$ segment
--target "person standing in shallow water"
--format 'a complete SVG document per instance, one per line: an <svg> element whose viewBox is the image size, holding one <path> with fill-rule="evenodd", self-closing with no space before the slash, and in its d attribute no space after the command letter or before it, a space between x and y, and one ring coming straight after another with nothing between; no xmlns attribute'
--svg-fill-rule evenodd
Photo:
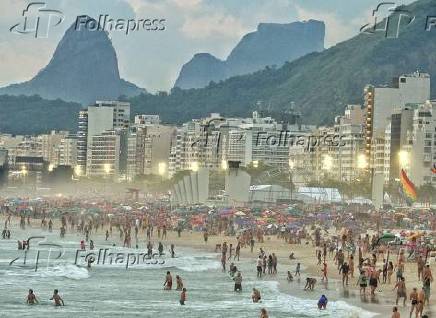
<svg viewBox="0 0 436 318"><path fill-rule="evenodd" d="M176 290L180 291L181 289L182 291L184 284L183 286L183 282L180 276L178 275L176 275Z"/></svg>
<svg viewBox="0 0 436 318"><path fill-rule="evenodd" d="M164 289L167 290L171 290L172 288L172 277L170 271L167 271L166 277L164 285Z"/></svg>
<svg viewBox="0 0 436 318"><path fill-rule="evenodd" d="M242 277L241 272L238 272L236 276L236 277L233 278L235 282L234 287L234 291L242 292Z"/></svg>
<svg viewBox="0 0 436 318"><path fill-rule="evenodd" d="M186 297L186 293L187 289L185 287L184 289L183 287L182 292L180 296L180 305L185 305Z"/></svg>
<svg viewBox="0 0 436 318"><path fill-rule="evenodd" d="M226 254L224 253L222 253L221 260L222 267L222 271L225 272L226 270Z"/></svg>
<svg viewBox="0 0 436 318"><path fill-rule="evenodd" d="M54 301L55 306L65 306L64 303L63 299L61 298L59 294L58 289L55 289L53 295L53 296L49 299Z"/></svg>
<svg viewBox="0 0 436 318"><path fill-rule="evenodd" d="M29 292L27 298L26 303L30 305L34 305L35 303L39 303L32 289L29 289Z"/></svg>
<svg viewBox="0 0 436 318"><path fill-rule="evenodd" d="M257 260L257 277L261 278L262 276L262 258L259 254L259 256Z"/></svg>

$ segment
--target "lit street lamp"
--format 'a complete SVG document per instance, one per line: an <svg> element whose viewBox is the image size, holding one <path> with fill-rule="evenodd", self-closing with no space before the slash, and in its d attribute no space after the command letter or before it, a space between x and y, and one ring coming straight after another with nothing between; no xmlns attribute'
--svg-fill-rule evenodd
<svg viewBox="0 0 436 318"><path fill-rule="evenodd" d="M111 170L111 165L109 163L105 163L107 164L104 164L104 171L107 176L110 174Z"/></svg>
<svg viewBox="0 0 436 318"><path fill-rule="evenodd" d="M191 162L191 163L190 167L193 172L197 172L199 169L199 167L198 162Z"/></svg>
<svg viewBox="0 0 436 318"><path fill-rule="evenodd" d="M332 156L328 155L324 155L322 161L322 169L328 172L328 171L332 170L333 166L333 160Z"/></svg>
<svg viewBox="0 0 436 318"><path fill-rule="evenodd" d="M166 173L167 167L165 162L160 162L158 165L158 173L161 177L161 183L163 180L164 176Z"/></svg>
<svg viewBox="0 0 436 318"><path fill-rule="evenodd" d="M26 177L28 173L28 171L26 167L27 166L22 166L21 171L21 173L23 177L23 183L26 184Z"/></svg>
<svg viewBox="0 0 436 318"><path fill-rule="evenodd" d="M158 165L158 174L162 176L164 176L166 172L166 163L164 162L160 162Z"/></svg>
<svg viewBox="0 0 436 318"><path fill-rule="evenodd" d="M223 170L227 170L228 168L228 163L227 161L223 159L221 162L221 169Z"/></svg>
<svg viewBox="0 0 436 318"><path fill-rule="evenodd" d="M368 168L368 162L365 154L359 154L357 158L357 168L363 170Z"/></svg>
<svg viewBox="0 0 436 318"><path fill-rule="evenodd" d="M409 166L410 160L409 153L406 151L402 150L398 152L398 156L399 164L400 169L406 168Z"/></svg>
<svg viewBox="0 0 436 318"><path fill-rule="evenodd" d="M74 169L74 171L75 175L79 177L80 175L81 177L82 171L81 166L77 165L76 165Z"/></svg>

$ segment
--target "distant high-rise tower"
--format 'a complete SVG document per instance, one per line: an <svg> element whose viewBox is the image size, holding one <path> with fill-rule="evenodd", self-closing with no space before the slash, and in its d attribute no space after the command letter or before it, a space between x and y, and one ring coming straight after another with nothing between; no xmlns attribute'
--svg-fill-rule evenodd
<svg viewBox="0 0 436 318"><path fill-rule="evenodd" d="M88 110L81 110L79 113L78 125L77 138L77 169L75 169L76 173L82 174L86 174L86 169L87 147L88 123Z"/></svg>

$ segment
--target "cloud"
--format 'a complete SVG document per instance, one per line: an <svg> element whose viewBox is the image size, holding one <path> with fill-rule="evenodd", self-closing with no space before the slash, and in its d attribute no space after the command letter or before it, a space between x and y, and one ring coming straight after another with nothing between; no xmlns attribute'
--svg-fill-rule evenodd
<svg viewBox="0 0 436 318"><path fill-rule="evenodd" d="M190 9L197 7L202 3L202 0L172 0L172 2L176 4L178 7Z"/></svg>
<svg viewBox="0 0 436 318"><path fill-rule="evenodd" d="M186 36L190 38L196 39L200 39L207 38L212 36L236 38L240 37L247 32L247 28L236 18L232 16L223 14L216 13L211 15L198 17L194 18L188 18L184 23L181 28L182 33Z"/></svg>

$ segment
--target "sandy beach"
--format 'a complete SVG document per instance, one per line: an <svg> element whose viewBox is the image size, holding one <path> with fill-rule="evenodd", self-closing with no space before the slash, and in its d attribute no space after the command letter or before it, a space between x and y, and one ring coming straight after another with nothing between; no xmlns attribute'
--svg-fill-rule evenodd
<svg viewBox="0 0 436 318"><path fill-rule="evenodd" d="M321 266L316 265L315 247L303 240L302 244L288 244L274 236L266 236L263 244L256 242L253 254L248 247L241 250L241 258L252 260L253 264L253 271L255 271L255 262L260 246L268 253L273 252L278 256L278 274L274 276L265 275L263 279L277 280L282 291L291 295L301 298L318 299L320 295L324 293L332 300L343 300L350 304L363 308L368 311L378 313L377 317L390 317L395 301L394 281L389 284L381 284L376 292L376 297L372 299L369 295L369 287L367 291L368 296L364 299L360 296L359 289L356 285L357 277L351 278L349 284L345 289L342 285L341 278L334 263L333 257L327 257L329 272L329 281L327 285L320 282L321 274ZM236 246L236 238L225 236L210 236L206 245L200 232L183 232L181 238L177 238L177 233L170 231L167 241L174 242L178 246L190 247L208 252L214 252L216 244L221 244L225 241ZM418 281L416 263L406 263L405 270L406 284L408 294L415 287L421 288L422 283ZM300 282L296 279L290 283L285 279L287 271L294 271L298 261L302 264L302 273ZM316 277L318 281L314 292L303 291L304 280L307 276ZM406 301L407 306L403 307L400 300L398 307L403 317L409 316L410 301ZM425 307L424 312L432 318L436 312L436 305ZM433 292L430 299L431 304L436 304L436 296ZM293 251L297 260L290 261L288 256ZM436 268L434 261L432 259L431 266L433 273Z"/></svg>
<svg viewBox="0 0 436 318"><path fill-rule="evenodd" d="M265 236L263 244L256 242L252 254L249 247L241 249L240 257L241 261L252 262L252 272L256 272L256 260L260 247L268 253L276 253L278 260L278 275L264 275L260 280L269 281L277 281L281 292L303 299L317 300L323 293L332 301L344 301L349 304L373 313L375 317L390 317L395 301L394 283L379 285L374 298L369 297L369 287L365 298L359 295L359 289L356 285L357 277L350 278L349 286L343 288L340 276L332 256L327 256L329 282L326 284L321 282L321 266L316 265L316 249L309 240L302 240L301 244L289 244L275 236ZM175 244L176 252L178 248L189 248L206 253L215 253L215 246L224 242L236 246L237 241L235 236L210 235L206 244L203 239L203 233L192 231L183 231L180 238L175 231L168 231L168 236L163 241L158 239L155 231L152 241L156 245L158 241L162 241L167 251L170 244ZM417 277L416 264L408 262L405 267L405 272L407 291L408 295L413 287L422 287ZM301 280L295 277L293 282L287 282L286 277L287 270L294 272L297 262L301 262ZM304 291L305 278L309 276L317 278L317 283L314 291ZM139 248L145 249L146 242L146 234L140 230L138 237L138 244ZM97 233L93 232L91 237L96 241L104 241L105 226L103 230L99 229ZM399 309L402 317L408 317L410 308L410 300L404 308L400 300ZM117 231L115 229L109 240L117 242L117 246L121 245ZM434 305L424 309L424 313L432 317L436 309ZM31 225L32 230L40 228L40 220L32 220ZM60 220L54 220L54 234L59 232ZM69 229L67 235L77 236L78 243L82 235ZM13 217L12 222L12 228L18 228L19 218ZM292 251L297 259L291 261L288 256ZM435 304L436 297L433 293L430 300L431 304ZM431 264L432 272L436 271L435 264L433 259ZM218 251L215 256L218 262L221 257ZM376 267L381 267L380 260ZM391 256L392 261L397 256ZM228 261L227 267L232 262Z"/></svg>

